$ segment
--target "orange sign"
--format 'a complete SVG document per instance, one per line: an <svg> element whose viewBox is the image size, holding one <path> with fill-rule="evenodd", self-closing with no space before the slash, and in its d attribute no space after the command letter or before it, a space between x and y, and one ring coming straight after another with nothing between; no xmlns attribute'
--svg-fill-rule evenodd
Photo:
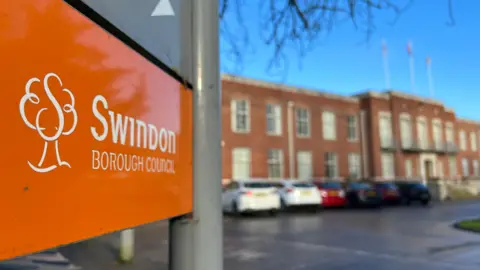
<svg viewBox="0 0 480 270"><path fill-rule="evenodd" d="M2 93L0 142L1 146L0 195L0 260L22 255L166 218L192 212L192 93L171 77L61 0L16 0L0 2L0 82Z"/></svg>

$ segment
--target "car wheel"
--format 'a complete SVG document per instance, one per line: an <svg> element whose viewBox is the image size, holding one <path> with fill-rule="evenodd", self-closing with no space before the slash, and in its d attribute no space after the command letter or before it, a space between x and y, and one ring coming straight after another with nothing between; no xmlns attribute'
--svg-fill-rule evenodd
<svg viewBox="0 0 480 270"><path fill-rule="evenodd" d="M427 206L428 205L430 201L428 200L422 200L421 203L423 206Z"/></svg>
<svg viewBox="0 0 480 270"><path fill-rule="evenodd" d="M408 198L402 198L401 203L402 205L406 205L407 206L411 205L411 200Z"/></svg>
<svg viewBox="0 0 480 270"><path fill-rule="evenodd" d="M280 207L281 211L287 211L288 209L288 208L284 200L282 198L281 203L281 209Z"/></svg>
<svg viewBox="0 0 480 270"><path fill-rule="evenodd" d="M238 206L236 201L235 200L232 204L231 209L232 209L232 213L234 216L238 216L240 214L238 210Z"/></svg>
<svg viewBox="0 0 480 270"><path fill-rule="evenodd" d="M277 216L278 212L278 210L271 210L268 212L270 216L274 217Z"/></svg>

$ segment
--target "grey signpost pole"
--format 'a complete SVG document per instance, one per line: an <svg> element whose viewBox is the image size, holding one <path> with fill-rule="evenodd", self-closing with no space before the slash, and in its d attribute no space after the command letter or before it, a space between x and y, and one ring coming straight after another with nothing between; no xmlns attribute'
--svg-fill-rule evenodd
<svg viewBox="0 0 480 270"><path fill-rule="evenodd" d="M193 79L194 92L193 97L193 146L194 202L193 218L195 222L193 227L194 249L194 270L223 270L223 225L221 203L221 195L222 191L221 184L222 171L221 142L221 94L219 48L219 29L218 0L204 0L202 1L193 1Z"/></svg>

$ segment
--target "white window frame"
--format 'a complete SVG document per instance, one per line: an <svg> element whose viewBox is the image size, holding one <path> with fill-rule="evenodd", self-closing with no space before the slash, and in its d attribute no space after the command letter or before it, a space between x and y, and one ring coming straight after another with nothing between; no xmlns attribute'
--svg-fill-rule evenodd
<svg viewBox="0 0 480 270"><path fill-rule="evenodd" d="M328 178L337 178L338 176L338 160L337 153L333 152L325 152L324 155L324 161L325 177ZM333 174L329 175L329 173L332 166L333 170Z"/></svg>
<svg viewBox="0 0 480 270"><path fill-rule="evenodd" d="M456 157L452 156L451 155L448 159L449 173L450 177L456 177L457 175L457 162Z"/></svg>
<svg viewBox="0 0 480 270"><path fill-rule="evenodd" d="M480 174L479 161L475 159L473 160L472 161L473 176L479 176Z"/></svg>
<svg viewBox="0 0 480 270"><path fill-rule="evenodd" d="M309 109L304 107L297 107L295 109L296 129L296 133L297 137L303 138L307 138L311 136L311 131L310 118L311 118ZM301 119L300 114L300 112L305 112L305 115L306 119ZM305 127L306 131L305 133L302 133L300 129L302 124Z"/></svg>
<svg viewBox="0 0 480 270"><path fill-rule="evenodd" d="M433 119L432 124L432 132L435 150L436 149L438 150L442 148L443 140L442 132L443 128L442 129L442 124L441 120L436 118L437 119Z"/></svg>
<svg viewBox="0 0 480 270"><path fill-rule="evenodd" d="M269 149L267 155L268 174L268 178L271 179L282 179L284 175L284 160L283 151L280 149ZM278 166L278 172L272 173L273 171L273 166Z"/></svg>
<svg viewBox="0 0 480 270"><path fill-rule="evenodd" d="M336 116L334 112L330 111L325 111L323 112L322 113L322 123L323 139L326 140L336 140Z"/></svg>
<svg viewBox="0 0 480 270"><path fill-rule="evenodd" d="M405 113L401 113L399 119L400 117L400 125L401 139L401 143L403 148L411 148L413 144L412 131L412 122L411 117L409 114ZM402 124L406 123L406 125ZM404 129L407 128L407 130Z"/></svg>
<svg viewBox="0 0 480 270"><path fill-rule="evenodd" d="M472 131L471 133L470 131L470 147L471 151L475 151L479 150L477 148L477 138L476 133Z"/></svg>
<svg viewBox="0 0 480 270"><path fill-rule="evenodd" d="M459 136L460 150L462 151L466 151L467 149L466 135L465 131L461 129L459 132Z"/></svg>
<svg viewBox="0 0 480 270"><path fill-rule="evenodd" d="M251 178L251 149L246 147L238 147L232 149L232 179L237 180L246 180ZM245 173L239 172L243 170L247 172ZM243 176L237 176L239 175L245 175Z"/></svg>
<svg viewBox="0 0 480 270"><path fill-rule="evenodd" d="M403 162L405 163L404 167L405 165L405 177L408 178L412 178L413 176L413 163L411 159L407 159Z"/></svg>
<svg viewBox="0 0 480 270"><path fill-rule="evenodd" d="M268 135L275 136L281 136L282 134L282 106L279 104L272 103L268 103L266 106L266 131ZM273 130L269 130L269 122L272 121L273 125L274 125ZM270 107L271 111L268 111Z"/></svg>
<svg viewBox="0 0 480 270"><path fill-rule="evenodd" d="M382 176L385 179L391 179L395 178L395 158L393 153L382 153L381 156ZM390 169L389 167L390 165Z"/></svg>
<svg viewBox="0 0 480 270"><path fill-rule="evenodd" d="M445 125L445 141L450 144L453 144L455 140L454 137L455 137L454 134L455 134L453 124L451 122L447 122Z"/></svg>
<svg viewBox="0 0 480 270"><path fill-rule="evenodd" d="M380 143L382 147L392 147L394 142L393 141L393 130L391 113L389 112L379 112L379 120L378 118L379 123ZM388 117L388 125L385 127L383 123L382 119L387 119Z"/></svg>
<svg viewBox="0 0 480 270"><path fill-rule="evenodd" d="M356 153L348 153L348 161L349 177L357 178L361 178L362 174L361 173L361 163L360 154Z"/></svg>
<svg viewBox="0 0 480 270"><path fill-rule="evenodd" d="M350 115L348 116L347 117L347 140L353 142L354 142L358 141L359 137L359 131L358 120L358 116L356 115ZM353 120L353 124L351 121L349 120ZM353 136L351 136L352 134L353 132Z"/></svg>
<svg viewBox="0 0 480 270"><path fill-rule="evenodd" d="M462 158L461 162L462 172L462 176L466 177L470 176L469 163L467 158Z"/></svg>
<svg viewBox="0 0 480 270"><path fill-rule="evenodd" d="M297 154L297 175L298 179L303 180L311 180L313 176L313 169L312 152L310 151L298 151Z"/></svg>
<svg viewBox="0 0 480 270"><path fill-rule="evenodd" d="M250 131L250 103L248 99L232 99L231 102L231 128L233 132L238 133L249 133ZM239 128L238 123L238 118L240 118L241 117L245 117L245 125L247 125L243 128ZM245 107L246 107L245 111L239 111L238 108L238 103L240 103L241 102L245 102Z"/></svg>
<svg viewBox="0 0 480 270"><path fill-rule="evenodd" d="M416 120L417 128L417 132L418 146L422 149L427 149L429 144L429 140L428 125L426 117L422 116L418 116ZM424 133L422 137L422 134L420 132L420 127L423 126L424 128Z"/></svg>

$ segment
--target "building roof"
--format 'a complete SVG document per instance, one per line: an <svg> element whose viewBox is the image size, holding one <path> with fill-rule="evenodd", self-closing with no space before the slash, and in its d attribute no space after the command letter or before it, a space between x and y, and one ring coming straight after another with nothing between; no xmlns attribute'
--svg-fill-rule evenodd
<svg viewBox="0 0 480 270"><path fill-rule="evenodd" d="M394 96L434 105L441 106L448 112L454 113L454 109L445 106L443 102L435 99L422 97L391 89L384 91L380 91L368 89L356 94L349 96L331 93L329 93L323 90L291 86L279 83L269 82L225 73L221 75L222 81L231 82L275 90L305 94L314 96L318 96L326 98L340 100L348 102L358 103L362 98L371 97L379 98L389 100L391 96ZM480 121L476 121L462 118L457 118L457 120L467 123L480 125Z"/></svg>

